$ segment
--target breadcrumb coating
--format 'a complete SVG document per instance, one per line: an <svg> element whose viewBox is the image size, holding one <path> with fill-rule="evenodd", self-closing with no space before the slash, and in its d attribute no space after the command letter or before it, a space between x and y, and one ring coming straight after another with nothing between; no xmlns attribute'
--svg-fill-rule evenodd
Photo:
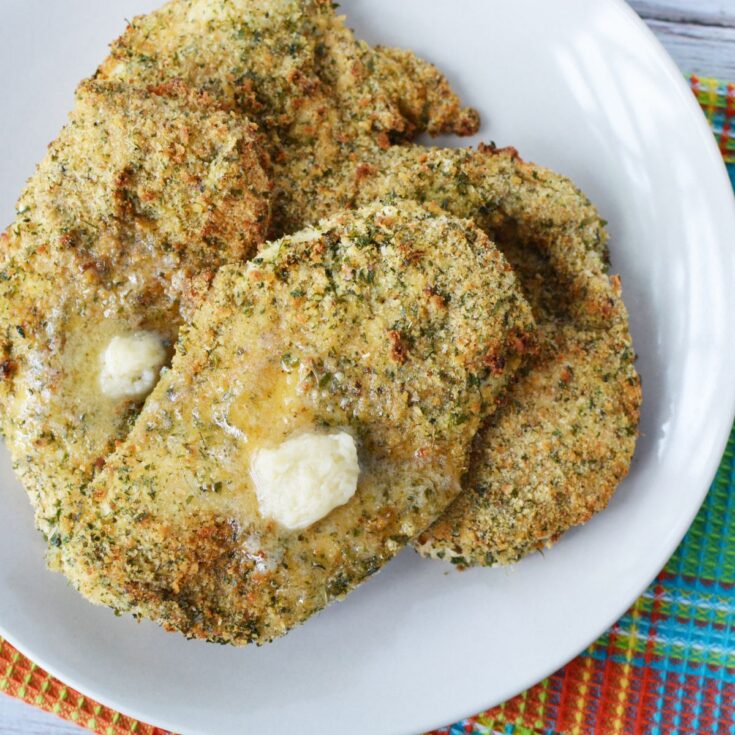
<svg viewBox="0 0 735 735"><path fill-rule="evenodd" d="M315 227L270 244L246 266L223 266L191 326L183 330L171 369L162 376L129 435L77 503L63 511L61 547L66 574L88 599L152 619L189 636L237 644L269 642L372 575L439 515L460 490L471 443L483 418L496 409L498 397L535 344L535 323L508 262L474 224L403 201L399 206L377 204L332 216ZM250 470L254 454L306 432L348 431L357 443L360 475L354 496L305 529L290 530L261 515Z"/></svg>

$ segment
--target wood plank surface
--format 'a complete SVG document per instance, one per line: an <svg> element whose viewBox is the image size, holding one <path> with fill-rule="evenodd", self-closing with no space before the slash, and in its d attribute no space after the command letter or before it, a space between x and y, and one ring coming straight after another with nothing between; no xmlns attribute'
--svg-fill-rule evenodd
<svg viewBox="0 0 735 735"><path fill-rule="evenodd" d="M89 732L68 722L15 699L0 694L0 734L5 735L82 735Z"/></svg>
<svg viewBox="0 0 735 735"><path fill-rule="evenodd" d="M735 0L629 0L630 4L647 23L684 73L716 77L735 82Z"/></svg>
<svg viewBox="0 0 735 735"><path fill-rule="evenodd" d="M683 72L688 75L693 73L702 76L711 76L735 83L735 27L714 26L647 19L647 23Z"/></svg>
<svg viewBox="0 0 735 735"><path fill-rule="evenodd" d="M645 19L665 20L675 22L726 26L735 27L735 0L630 0L630 5Z"/></svg>

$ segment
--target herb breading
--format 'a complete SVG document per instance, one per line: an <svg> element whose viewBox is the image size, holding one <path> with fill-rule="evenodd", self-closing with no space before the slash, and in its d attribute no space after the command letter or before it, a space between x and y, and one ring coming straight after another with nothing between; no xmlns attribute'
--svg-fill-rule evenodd
<svg viewBox="0 0 735 735"><path fill-rule="evenodd" d="M606 273L606 236L598 213L583 193L564 177L541 167L521 161L514 150L482 145L476 150L432 148L408 145L387 149L363 148L361 154L334 171L322 187L311 192L309 204L303 211L301 224L328 212L335 206L357 206L376 199L411 199L445 210L456 216L471 219L502 247L528 246L542 251L553 266L556 278L562 280L569 294L559 296L583 324L603 324L610 285Z"/></svg>
<svg viewBox="0 0 735 735"><path fill-rule="evenodd" d="M131 432L78 503L62 516L61 551L69 578L89 599L150 618L187 635L238 644L268 641L293 627L376 571L431 522L459 492L473 435L534 343L536 326L507 261L475 225L402 201L400 207L379 204L339 215L268 246L246 266L225 266L216 277L205 303L182 333L171 369L164 373ZM345 430L356 439L361 470L357 490L350 500L307 528L291 532L260 515L249 469L253 453L305 431Z"/></svg>
<svg viewBox="0 0 735 735"><path fill-rule="evenodd" d="M418 551L463 565L508 563L554 542L567 528L584 522L605 506L629 468L636 442L641 400L641 390L619 278L608 276L605 226L592 204L567 178L521 160L513 149L447 150L404 147L374 153L372 158L346 167L336 185L315 200L314 212L336 200L358 205L377 196L415 199L472 220L496 241L513 266L531 304L541 332L541 348L508 394L504 407L493 416L477 440L466 490L417 542Z"/></svg>
<svg viewBox="0 0 735 735"><path fill-rule="evenodd" d="M157 94L115 83L87 82L78 89L75 109L19 199L16 222L0 237L0 398L2 428L17 470L37 511L37 523L55 548L58 541L57 520L67 495L87 483L136 415L140 401L106 399L98 389L99 354L110 337L143 329L156 333L171 351L183 318L182 309L222 263L248 257L263 240L268 227L270 183L257 131L244 117L213 108L210 102L173 86Z"/></svg>
<svg viewBox="0 0 735 735"><path fill-rule="evenodd" d="M329 0L172 0L155 12L134 19L98 72L102 77L146 85L180 80L195 89L204 90L219 102L248 115L260 125L267 138L274 169L275 192L272 234L277 237L297 230L309 206L313 191L331 180L333 173L364 144L386 147L396 142L411 140L421 132L470 134L476 131L479 122L476 112L463 109L444 77L433 66L406 51L371 46L355 39Z"/></svg>
<svg viewBox="0 0 735 735"><path fill-rule="evenodd" d="M477 151L451 151L402 145L422 129L471 133L476 126L474 117L461 111L454 97L441 92L446 84L434 70L408 53L356 44L324 3L307 3L302 14L286 2L266 24L249 2L227 2L215 9L210 2L172 3L163 12L169 20L149 16L129 32L104 68L134 79L178 74L256 116L271 140L277 165L273 175L279 200L273 226L278 234L295 230L343 206L354 206L385 197L416 199L475 220L509 254L517 246L516 264L545 262L545 273L529 273L523 284L532 291L539 277L554 277L544 302L536 304L539 318L549 323L547 347L538 358L537 369L542 372L550 357L572 351L569 333L572 325L588 334L579 336L582 344L596 334L591 358L602 361L604 351L620 348L602 391L618 407L615 411L601 397L580 426L573 422L576 439L566 438L568 449L561 464L549 460L543 429L525 435L540 463L538 474L503 475L526 500L513 507L527 519L517 524L517 540L510 544L507 518L497 533L507 551L488 548L492 519L485 518L471 534L483 539L475 554L456 551L456 559L481 563L509 560L556 537L564 528L588 517L591 510L603 507L628 467L634 447L641 391L634 369L626 316L617 288L606 275L605 233L597 213L584 195L565 178L519 160L513 150L499 151L488 145ZM194 21L206 30L206 58L229 60L200 69L188 61L197 45L185 46L182 31ZM269 80L266 72L277 47L282 62L298 66L297 80L309 79L307 95L282 79ZM547 503L532 511L534 493L543 494L544 477L554 478L559 509L552 514L547 530L529 528L535 522L543 526L543 513L555 510ZM538 407L528 394L523 401L529 426L541 420L536 414L549 401L545 387L528 383L516 388L516 396L538 390ZM240 21L250 48L238 58L238 75L228 73L236 45L226 29ZM295 28L300 36L314 41L301 44L298 59L283 52ZM586 380L573 383L581 398L594 390L594 372ZM432 111L443 96L451 102L440 116ZM557 405L560 422L564 417L564 404ZM428 90L416 96L410 90Z"/></svg>
<svg viewBox="0 0 735 735"><path fill-rule="evenodd" d="M420 553L464 565L495 565L515 562L525 555L551 545L570 527L586 522L595 513L604 509L629 467L635 445L640 403L640 383L633 367L634 356L618 283L610 287L614 311L606 328L584 329L564 318L549 317L540 319L543 349L511 391L506 402L478 436L470 472L463 493L428 531L420 536L416 545Z"/></svg>
<svg viewBox="0 0 735 735"><path fill-rule="evenodd" d="M443 150L410 145L421 132L471 134L478 128L477 114L463 107L438 69L409 52L358 42L327 0L172 0L159 10L133 20L91 82L82 84L70 120L20 199L17 222L0 239L0 400L2 427L53 553L50 559L88 598L196 637L236 644L270 641L349 591L412 541L421 553L464 565L505 563L553 542L563 531L604 507L631 462L642 396L618 278L608 278L605 228L591 202L565 178L520 160L513 149ZM346 430L357 442L361 472L357 494L306 529L289 531L260 516L249 470L254 450L274 447L301 431ZM157 334L176 357L143 407L142 400L102 398L97 385L100 352L111 338L142 330ZM320 225L283 238L243 265L265 238L291 234L324 218Z"/></svg>

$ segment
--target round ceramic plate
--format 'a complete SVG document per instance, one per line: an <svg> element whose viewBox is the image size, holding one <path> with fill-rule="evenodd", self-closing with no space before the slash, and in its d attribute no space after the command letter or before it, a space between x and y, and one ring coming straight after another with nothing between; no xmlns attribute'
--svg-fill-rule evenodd
<svg viewBox="0 0 735 735"><path fill-rule="evenodd" d="M613 270L622 274L645 393L641 435L632 471L606 512L564 538L551 552L528 559L510 569L457 571L407 551L376 578L283 639L262 648L234 649L194 642L87 604L60 577L44 570L42 542L34 531L30 509L3 450L0 471L0 630L13 644L70 685L128 714L182 733L306 732L381 735L415 733L462 718L513 695L565 663L618 618L667 560L692 520L717 466L732 421L735 404L735 217L732 195L710 131L677 69L635 15L619 0L526 0L490 3L485 0L348 0L342 3L350 24L367 40L409 47L438 64L484 119L480 139L515 145L523 156L570 175L594 200L610 224ZM9 223L19 188L64 120L76 82L91 72L128 17L155 7L155 0L3 0L0 10L0 90L4 113L0 122L0 216Z"/></svg>

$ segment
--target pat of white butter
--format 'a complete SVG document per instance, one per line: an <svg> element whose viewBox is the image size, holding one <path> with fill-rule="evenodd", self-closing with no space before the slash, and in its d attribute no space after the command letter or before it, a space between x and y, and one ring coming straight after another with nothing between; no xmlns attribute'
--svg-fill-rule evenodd
<svg viewBox="0 0 735 735"><path fill-rule="evenodd" d="M354 494L357 488L359 469L357 451L354 439L349 433L341 431L333 434L306 433L290 438L273 449L262 449L255 452L251 465L251 472L255 485L257 498L261 515L274 520L290 530L305 528L327 515L333 509L346 503Z"/></svg>
<svg viewBox="0 0 735 735"><path fill-rule="evenodd" d="M166 361L166 351L160 337L154 333L142 331L128 336L117 336L112 338L101 356L101 368L99 376L100 389L107 396L113 398L141 398L150 393L157 381L162 367Z"/></svg>

